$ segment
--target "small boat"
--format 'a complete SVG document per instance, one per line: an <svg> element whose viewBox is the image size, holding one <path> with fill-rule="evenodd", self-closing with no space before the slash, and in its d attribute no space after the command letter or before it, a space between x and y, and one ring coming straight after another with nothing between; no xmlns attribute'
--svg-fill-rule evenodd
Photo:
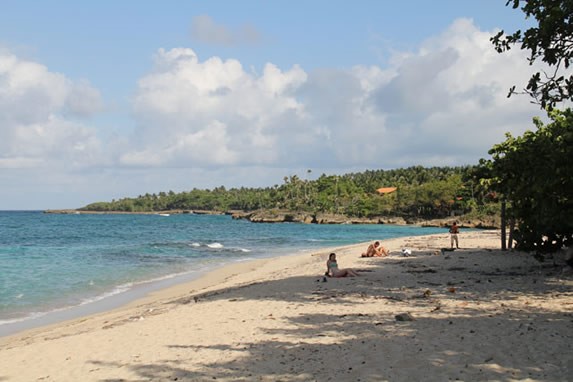
<svg viewBox="0 0 573 382"><path fill-rule="evenodd" d="M164 213L161 213L157 215L161 216L170 216L170 214Z"/></svg>

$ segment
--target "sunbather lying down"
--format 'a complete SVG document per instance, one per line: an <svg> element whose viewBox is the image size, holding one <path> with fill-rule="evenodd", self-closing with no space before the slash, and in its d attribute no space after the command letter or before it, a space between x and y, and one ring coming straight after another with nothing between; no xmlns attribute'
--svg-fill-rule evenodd
<svg viewBox="0 0 573 382"><path fill-rule="evenodd" d="M367 251L360 256L363 257L378 257L387 256L389 255L389 251L381 245L379 241L376 241L368 246Z"/></svg>
<svg viewBox="0 0 573 382"><path fill-rule="evenodd" d="M327 274L331 277L349 277L360 276L355 271L349 268L342 269L338 268L338 266L335 253L331 253L328 260L326 264L327 266Z"/></svg>

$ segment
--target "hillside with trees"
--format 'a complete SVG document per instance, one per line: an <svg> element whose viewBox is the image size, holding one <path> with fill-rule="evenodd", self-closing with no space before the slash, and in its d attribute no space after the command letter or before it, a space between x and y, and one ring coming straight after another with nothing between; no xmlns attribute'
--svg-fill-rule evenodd
<svg viewBox="0 0 573 382"><path fill-rule="evenodd" d="M342 175L322 175L315 180L306 180L296 175L284 176L284 184L263 188L235 188L227 189L223 186L212 189L193 189L189 191L176 193L172 191L141 195L137 197L90 204L80 209L84 211L120 212L156 212L177 210L222 212L237 211L277 210L312 214L325 213L361 218L370 218L380 216L397 216L407 218L432 219L471 213L477 215L491 215L499 212L498 204L480 184L479 179L475 178L476 167L434 167L428 168L416 166L403 169L387 170L373 170ZM378 189L391 186L395 191L388 193L379 193Z"/></svg>

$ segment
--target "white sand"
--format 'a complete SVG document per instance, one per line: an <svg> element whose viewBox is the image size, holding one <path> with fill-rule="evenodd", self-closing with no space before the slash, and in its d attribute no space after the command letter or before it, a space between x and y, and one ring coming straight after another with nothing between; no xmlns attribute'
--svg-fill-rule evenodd
<svg viewBox="0 0 573 382"><path fill-rule="evenodd" d="M493 231L460 233L460 251L440 253L440 247L450 247L447 234L397 239L382 243L393 252L389 258L358 258L366 244L335 249L340 266L362 270L361 277L321 280L329 250L311 254L285 257L235 265L212 272L200 280L161 291L121 309L30 331L0 339L0 381L386 381L564 381L573 379L573 278L551 263L539 263L527 254L498 251L500 237ZM398 252L404 246L412 249L412 257L402 257ZM395 315L409 313L414 321L397 321Z"/></svg>

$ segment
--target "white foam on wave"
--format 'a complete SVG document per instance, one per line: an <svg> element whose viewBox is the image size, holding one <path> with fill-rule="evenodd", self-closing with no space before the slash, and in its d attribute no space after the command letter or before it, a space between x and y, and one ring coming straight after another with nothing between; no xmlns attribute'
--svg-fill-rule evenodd
<svg viewBox="0 0 573 382"><path fill-rule="evenodd" d="M99 301L104 299L124 292L128 290L133 287L134 283L127 283L118 286L111 290L98 295L93 297L82 299L80 303L76 305L80 306L88 304Z"/></svg>
<svg viewBox="0 0 573 382"><path fill-rule="evenodd" d="M215 242L216 243L207 244L206 246L213 249L223 248L224 247L221 243Z"/></svg>
<svg viewBox="0 0 573 382"><path fill-rule="evenodd" d="M233 261L238 263L241 262L256 260L258 258L254 258L250 257L248 258L244 258L236 259Z"/></svg>
<svg viewBox="0 0 573 382"><path fill-rule="evenodd" d="M12 324L32 319L35 319L43 316L51 312L33 312L35 313L31 313L26 316L18 318L10 319L4 319L0 320L0 326L8 324ZM57 310L52 310L55 311Z"/></svg>
<svg viewBox="0 0 573 382"><path fill-rule="evenodd" d="M190 244L190 246L195 247L200 247L201 245L201 244L197 242L194 242Z"/></svg>

